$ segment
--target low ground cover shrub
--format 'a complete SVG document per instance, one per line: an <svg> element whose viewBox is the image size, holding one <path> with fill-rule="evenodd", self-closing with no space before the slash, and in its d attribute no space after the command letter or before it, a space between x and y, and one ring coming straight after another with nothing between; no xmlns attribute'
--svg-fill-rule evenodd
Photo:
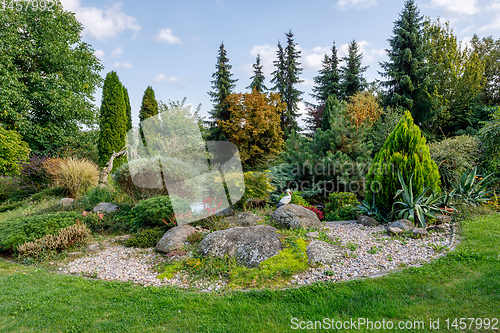
<svg viewBox="0 0 500 333"><path fill-rule="evenodd" d="M25 203L22 201L16 201L18 202L9 203L5 203L1 205L0 206L0 213L13 210L22 206Z"/></svg>
<svg viewBox="0 0 500 333"><path fill-rule="evenodd" d="M172 206L171 200L176 200L182 208L183 207L182 211L187 211L191 209L188 202L180 198L165 196L159 196L151 198L139 202L133 209L135 216L133 220L133 228L136 230L147 227L173 227L176 223Z"/></svg>
<svg viewBox="0 0 500 333"><path fill-rule="evenodd" d="M144 248L155 247L159 240L160 240L166 231L162 228L156 227L158 228L147 229L139 232L134 235L126 241L125 246L129 247Z"/></svg>
<svg viewBox="0 0 500 333"><path fill-rule="evenodd" d="M329 221L333 221L352 220L357 218L357 206L359 205L359 201L357 200L356 195L350 192L334 192L329 194L329 201L326 205L324 211L325 216L325 220Z"/></svg>
<svg viewBox="0 0 500 333"><path fill-rule="evenodd" d="M0 202L4 202L8 200L13 199L17 197L20 197L20 193L19 186L20 186L19 181L17 178L5 176L0 176Z"/></svg>
<svg viewBox="0 0 500 333"><path fill-rule="evenodd" d="M65 196L68 194L68 190L64 187L60 186L54 186L45 189L39 192L32 195L31 198L32 201L39 201L55 197L60 197Z"/></svg>
<svg viewBox="0 0 500 333"><path fill-rule="evenodd" d="M47 235L32 242L27 242L21 245L17 246L17 252L20 257L28 257L37 258L53 251L58 252L64 251L72 246L80 246L85 244L90 234L90 232L85 225L78 221L76 224L60 229L56 235Z"/></svg>
<svg viewBox="0 0 500 333"><path fill-rule="evenodd" d="M78 212L57 212L55 213L49 213L38 215L17 217L4 221L0 225L0 251L13 251L18 245L38 239L50 234L54 235L61 229L75 224L80 215Z"/></svg>

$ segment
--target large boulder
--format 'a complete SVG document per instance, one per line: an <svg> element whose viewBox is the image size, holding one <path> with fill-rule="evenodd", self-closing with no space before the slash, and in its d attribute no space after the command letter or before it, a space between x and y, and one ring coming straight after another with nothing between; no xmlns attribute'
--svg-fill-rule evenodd
<svg viewBox="0 0 500 333"><path fill-rule="evenodd" d="M227 222L229 222L230 225L235 226L241 226L243 227L256 225L259 222L264 220L265 219L261 216L257 215L252 212L240 212L242 213L238 213L233 216L227 217L225 218Z"/></svg>
<svg viewBox="0 0 500 333"><path fill-rule="evenodd" d="M158 242L155 248L156 251L164 253L168 253L174 250L179 249L184 245L187 240L189 236L197 232L197 229L188 224L178 226L174 227L168 230L164 235Z"/></svg>
<svg viewBox="0 0 500 333"><path fill-rule="evenodd" d="M345 253L343 249L339 246L329 243L322 241L317 240L313 240L307 247L306 251L309 263L312 265L319 263L329 265L340 262L341 260L345 258Z"/></svg>
<svg viewBox="0 0 500 333"><path fill-rule="evenodd" d="M373 218L368 216L362 215L361 214L358 218L357 223L362 225L365 226L378 226L379 224L380 223Z"/></svg>
<svg viewBox="0 0 500 333"><path fill-rule="evenodd" d="M399 219L401 220L394 221L388 224L386 227L387 231L390 228L398 228L404 231L410 231L414 229L415 227L411 221L406 219Z"/></svg>
<svg viewBox="0 0 500 333"><path fill-rule="evenodd" d="M209 256L217 258L223 258L227 256L231 258L235 258L237 262L248 267L257 267L263 261L278 254L281 248L281 242L275 228L265 225L260 226L240 227L231 228L214 232L205 236L198 246L198 251L205 256Z"/></svg>
<svg viewBox="0 0 500 333"><path fill-rule="evenodd" d="M313 227L315 228L319 228L323 227L323 223L319 220L316 214L310 210L298 205L292 204L288 204L279 207L272 215L271 218L273 222L282 227L289 229L309 228Z"/></svg>
<svg viewBox="0 0 500 333"><path fill-rule="evenodd" d="M111 203L105 202L100 202L100 203L96 205L93 209L93 213L99 212L102 213L107 213L116 211L120 208L116 205Z"/></svg>

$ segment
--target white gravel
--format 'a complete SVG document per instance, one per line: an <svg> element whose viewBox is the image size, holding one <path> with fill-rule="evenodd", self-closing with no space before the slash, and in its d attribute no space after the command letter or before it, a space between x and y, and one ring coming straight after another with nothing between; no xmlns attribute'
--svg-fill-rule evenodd
<svg viewBox="0 0 500 333"><path fill-rule="evenodd" d="M432 233L428 236L420 239L393 237L388 236L383 226L373 227L367 227L357 224L339 224L329 226L329 235L340 242L346 252L346 257L340 263L311 268L307 271L292 278L289 287L304 285L319 281L341 281L370 276L377 276L404 267L419 265L442 255L453 245L454 239L451 226L446 224L446 232ZM63 273L80 275L110 281L128 281L146 286L174 286L202 291L216 291L224 289L226 284L223 280L213 281L207 281L191 280L186 274L180 273L169 279L159 280L153 266L166 260L165 256L155 253L153 248L145 249L128 248L121 246L106 244L105 248L97 253L82 256L58 268Z"/></svg>

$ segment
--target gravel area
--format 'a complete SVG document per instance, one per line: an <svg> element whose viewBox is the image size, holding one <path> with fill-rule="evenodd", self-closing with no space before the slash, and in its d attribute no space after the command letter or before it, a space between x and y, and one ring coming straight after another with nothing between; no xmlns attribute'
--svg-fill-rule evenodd
<svg viewBox="0 0 500 333"><path fill-rule="evenodd" d="M352 223L328 225L328 233L333 240L337 241L345 248L346 256L340 263L311 268L307 271L292 278L289 287L304 285L319 281L341 281L370 276L377 276L404 267L420 265L446 253L447 249L454 246L454 235L450 225L446 225L446 232L431 233L426 237L419 239L401 237L391 237L386 234L383 226L368 227ZM99 252L92 254L86 254L58 268L63 273L80 275L110 281L129 281L146 286L174 286L208 292L224 289L226 284L223 280L215 281L209 281L191 280L187 275L180 273L169 279L159 280L153 266L166 260L165 256L154 252L153 248L147 249L126 248L122 246L106 244L105 248Z"/></svg>

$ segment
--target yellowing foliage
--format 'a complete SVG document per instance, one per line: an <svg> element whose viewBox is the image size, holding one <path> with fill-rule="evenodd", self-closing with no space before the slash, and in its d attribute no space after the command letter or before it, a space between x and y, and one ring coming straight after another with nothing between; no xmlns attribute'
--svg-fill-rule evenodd
<svg viewBox="0 0 500 333"><path fill-rule="evenodd" d="M367 91L357 92L357 93L351 97L349 102L347 105L347 112L353 121L357 128L358 128L363 124L370 126L374 124L383 112L383 110L377 100L377 97L370 92Z"/></svg>
<svg viewBox="0 0 500 333"><path fill-rule="evenodd" d="M240 154L241 160L244 164L253 167L263 163L268 159L277 155L280 151L284 143L283 132L280 126L280 114L284 112L286 108L286 104L282 102L278 94L272 93L268 95L255 90L251 93L243 94L232 94L227 97L226 102L230 105L229 110L229 119L225 121L219 119L218 124L222 129L228 139L233 143L238 146Z"/></svg>

